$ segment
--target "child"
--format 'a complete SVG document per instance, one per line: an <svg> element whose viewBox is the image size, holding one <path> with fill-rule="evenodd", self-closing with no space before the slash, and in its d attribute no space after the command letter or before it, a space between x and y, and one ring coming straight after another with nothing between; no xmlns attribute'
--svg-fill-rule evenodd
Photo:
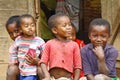
<svg viewBox="0 0 120 80"><path fill-rule="evenodd" d="M118 51L112 46L108 44L107 43L108 40L110 36L110 26L109 22L103 19L97 19L93 20L90 24L89 29L89 35L88 35L91 42L91 43L82 48L81 52L82 58L83 68L85 76L86 74L87 80L110 80L114 78L116 78L116 69L115 65L116 63L116 59L118 55Z"/></svg>
<svg viewBox="0 0 120 80"><path fill-rule="evenodd" d="M56 15L51 16L48 21L48 24L56 38L51 40L47 42L43 51L43 55L42 55L40 63L41 63L41 67L44 73L45 77L45 79L51 80L50 79L51 76L51 79L56 79L60 80L62 79L67 80L71 80L72 73L76 74L74 76L74 80L79 80L80 71L81 67L81 58L78 45L74 41L70 40L68 40L68 37L71 36L71 32L72 28L71 23L69 19L66 15L58 14L54 14ZM47 68L47 64L49 68L49 73L47 69Z"/></svg>
<svg viewBox="0 0 120 80"><path fill-rule="evenodd" d="M76 38L76 27L75 29L74 24L70 23L72 24L72 34L70 38L72 40L76 42L77 42L77 43L79 46L81 50L84 45L85 47L85 45L84 41Z"/></svg>
<svg viewBox="0 0 120 80"><path fill-rule="evenodd" d="M12 16L7 20L6 25L6 29L8 33L9 34L11 39L14 40L15 40L16 37L22 34L20 30L19 29L18 25L17 24L19 17L18 15L14 15L16 16ZM19 72L18 65L16 64L10 64L9 63L7 72L7 76L6 80L16 80L19 78L17 78L19 74Z"/></svg>
<svg viewBox="0 0 120 80"><path fill-rule="evenodd" d="M14 43L12 47L10 49L10 53L11 63L19 63L20 75L20 80L37 80L36 71L37 71L36 67L37 63L32 63L31 65L30 59L28 61L28 59L26 60L26 54L27 55L29 55L29 57L27 57L28 58L35 58L39 57L40 54L43 49L43 47L44 43L45 43L43 39L40 38L35 36L35 32L36 28L35 26L35 22L34 18L30 15L29 14L25 14L21 16L20 15L19 23L20 29L21 27L22 35L16 38ZM35 48L31 50L35 52L31 52L30 48L33 47Z"/></svg>

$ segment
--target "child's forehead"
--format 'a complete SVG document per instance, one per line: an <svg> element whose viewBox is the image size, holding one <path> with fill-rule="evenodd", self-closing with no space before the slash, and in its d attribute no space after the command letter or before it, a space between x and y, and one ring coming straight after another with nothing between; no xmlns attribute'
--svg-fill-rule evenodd
<svg viewBox="0 0 120 80"><path fill-rule="evenodd" d="M107 26L105 25L93 25L92 27L91 25L91 29L90 32L94 31L99 32L108 32L109 34L109 30Z"/></svg>
<svg viewBox="0 0 120 80"><path fill-rule="evenodd" d="M9 32L13 32L14 30L18 30L20 28L15 25L17 24L9 24L7 28L8 33Z"/></svg>
<svg viewBox="0 0 120 80"><path fill-rule="evenodd" d="M7 28L17 28L17 24L18 23L14 22L10 24L8 24Z"/></svg>
<svg viewBox="0 0 120 80"><path fill-rule="evenodd" d="M92 25L91 28L91 30L96 29L103 29L108 30L108 27L105 25Z"/></svg>
<svg viewBox="0 0 120 80"><path fill-rule="evenodd" d="M22 19L21 17L21 22L35 22L33 18L31 17L23 17Z"/></svg>

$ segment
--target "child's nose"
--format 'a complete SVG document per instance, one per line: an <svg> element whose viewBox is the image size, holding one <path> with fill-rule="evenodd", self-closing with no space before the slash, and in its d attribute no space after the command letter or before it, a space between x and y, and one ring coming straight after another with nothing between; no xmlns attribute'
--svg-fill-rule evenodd
<svg viewBox="0 0 120 80"><path fill-rule="evenodd" d="M101 41L102 38L99 36L97 37L97 41Z"/></svg>
<svg viewBox="0 0 120 80"><path fill-rule="evenodd" d="M71 25L67 25L67 29L68 29L72 30L72 26Z"/></svg>
<svg viewBox="0 0 120 80"><path fill-rule="evenodd" d="M32 28L30 24L28 27L28 29L31 29Z"/></svg>

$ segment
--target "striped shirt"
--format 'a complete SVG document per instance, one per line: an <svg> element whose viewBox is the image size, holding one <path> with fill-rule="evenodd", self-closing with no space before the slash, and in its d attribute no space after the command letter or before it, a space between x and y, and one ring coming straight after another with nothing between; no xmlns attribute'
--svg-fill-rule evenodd
<svg viewBox="0 0 120 80"><path fill-rule="evenodd" d="M39 56L44 47L45 42L44 41L44 40L39 37L35 37L31 40L25 40L20 36L18 37L17 37L13 45L11 46L9 50L10 56L10 63L19 63L20 74L24 76L32 75L36 75L36 66L34 65L27 64L29 63L25 60L25 55L26 55L30 47L33 46L35 47L35 53L32 54L36 54L36 57L40 57Z"/></svg>

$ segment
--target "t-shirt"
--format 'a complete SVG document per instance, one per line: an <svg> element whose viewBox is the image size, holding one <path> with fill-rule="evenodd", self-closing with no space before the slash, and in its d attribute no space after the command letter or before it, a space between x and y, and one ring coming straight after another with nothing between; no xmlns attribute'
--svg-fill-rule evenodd
<svg viewBox="0 0 120 80"><path fill-rule="evenodd" d="M47 42L43 51L43 54L40 61L42 63L46 63L44 64L49 65L49 69L51 69L55 67L62 68L68 71L69 72L73 73L73 70L77 68L81 68L80 69L82 68L81 63L81 57L78 44L76 42L72 41L71 40L66 42L60 41L57 39L53 39L51 40L50 40Z"/></svg>
<svg viewBox="0 0 120 80"><path fill-rule="evenodd" d="M81 50L84 45L85 47L85 45L84 41L79 39L75 39L75 43L76 41L79 46Z"/></svg>
<svg viewBox="0 0 120 80"><path fill-rule="evenodd" d="M98 67L98 62L96 61L98 61L97 57L93 52L93 46L91 43L87 45L81 49L82 61L84 73L86 75L91 74L95 75L99 74ZM115 65L116 63L116 59L118 55L118 51L112 46L108 44L107 43L104 49L105 58L106 64L110 72L109 75L109 77L116 77L116 69Z"/></svg>
<svg viewBox="0 0 120 80"><path fill-rule="evenodd" d="M18 36L20 37L17 37L14 43L10 48L9 50L10 56L10 63L19 63L20 74L24 76L32 75L36 75L36 66L34 65L27 64L29 63L25 60L25 55L26 55L30 47L33 46L35 47L35 53L32 54L35 54L36 52L36 58L39 57L40 54L44 47L45 42L44 41L44 40L39 37L35 37L31 40L25 40L21 37L23 36Z"/></svg>

